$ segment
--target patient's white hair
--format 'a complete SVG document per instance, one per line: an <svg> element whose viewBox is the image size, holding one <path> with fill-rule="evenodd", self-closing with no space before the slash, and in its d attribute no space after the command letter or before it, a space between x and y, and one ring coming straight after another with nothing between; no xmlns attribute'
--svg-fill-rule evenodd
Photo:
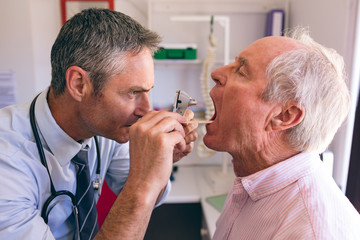
<svg viewBox="0 0 360 240"><path fill-rule="evenodd" d="M308 30L303 28L297 28L286 34L286 36L302 42L306 47L285 52L274 59L267 67L266 72L266 76L269 82L262 95L264 101L277 101L285 104L287 101L295 101L305 108L305 116L302 122L287 131L287 138L291 147L299 151L315 151L319 153L323 152L331 142L335 134L348 114L350 103L349 91L346 85L346 78L344 70L344 63L343 59L335 50L327 48L314 41L309 35Z"/></svg>

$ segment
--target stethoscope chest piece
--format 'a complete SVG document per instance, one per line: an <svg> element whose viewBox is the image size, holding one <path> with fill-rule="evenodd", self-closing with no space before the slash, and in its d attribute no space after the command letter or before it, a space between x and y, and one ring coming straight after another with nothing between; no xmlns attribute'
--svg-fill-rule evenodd
<svg viewBox="0 0 360 240"><path fill-rule="evenodd" d="M98 194L100 197L101 193L101 185L102 181L99 174L97 174L97 176L94 182L93 181L93 186L94 190L98 191Z"/></svg>

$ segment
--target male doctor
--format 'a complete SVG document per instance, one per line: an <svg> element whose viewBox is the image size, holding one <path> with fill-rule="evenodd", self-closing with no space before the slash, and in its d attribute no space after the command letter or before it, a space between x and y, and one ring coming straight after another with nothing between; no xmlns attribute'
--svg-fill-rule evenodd
<svg viewBox="0 0 360 240"><path fill-rule="evenodd" d="M197 136L194 131L196 124L182 124L193 117L193 113L189 111L185 117L176 113L151 111L149 92L154 86L154 72L152 56L159 42L159 36L143 27L128 16L118 12L102 9L91 9L83 11L67 21L61 29L51 51L52 78L50 87L28 102L0 109L0 181L2 185L0 193L0 239L75 239L133 239L143 239L150 216L155 205L160 203L169 191L168 181L171 173L173 163L189 153ZM101 187L95 187L97 178L106 180L110 187L118 196L102 226L98 229L96 210L96 204ZM43 162L40 160L43 151ZM35 135L39 138L36 142Z"/></svg>

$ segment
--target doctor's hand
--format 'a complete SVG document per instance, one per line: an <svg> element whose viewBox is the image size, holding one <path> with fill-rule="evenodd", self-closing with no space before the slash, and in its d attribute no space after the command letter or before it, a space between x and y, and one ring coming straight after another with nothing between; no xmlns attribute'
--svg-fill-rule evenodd
<svg viewBox="0 0 360 240"><path fill-rule="evenodd" d="M128 180L132 182L134 181L145 191L151 191L156 198L161 190L164 188L169 180L173 164L173 159L174 149L180 152L188 152L189 133L186 127L184 128L182 124L187 119L177 113L161 111L151 111L146 114L138 121L130 127L130 138L129 143L130 149L130 168ZM146 185L150 189L143 189Z"/></svg>
<svg viewBox="0 0 360 240"><path fill-rule="evenodd" d="M173 165L173 155L175 147L182 151L186 151L187 146L186 139L186 131L182 124L187 120L177 113L150 111L130 127L129 138L130 167L128 176L124 186L113 205L98 233L98 239L143 239L145 234L150 217L155 205L162 194L170 178ZM114 238L115 234L118 238Z"/></svg>
<svg viewBox="0 0 360 240"><path fill-rule="evenodd" d="M183 124L184 127L185 137L186 146L184 150L182 150L176 146L175 146L174 150L173 159L174 163L178 161L185 156L186 156L192 151L194 146L194 142L197 140L198 136L197 132L195 131L198 126L198 122L192 122L194 123ZM190 121L194 119L194 114L191 110L187 109L184 115L186 119L186 121Z"/></svg>

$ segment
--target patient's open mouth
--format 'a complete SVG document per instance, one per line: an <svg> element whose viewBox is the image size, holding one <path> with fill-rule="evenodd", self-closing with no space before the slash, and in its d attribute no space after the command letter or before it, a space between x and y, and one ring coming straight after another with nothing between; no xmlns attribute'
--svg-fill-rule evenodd
<svg viewBox="0 0 360 240"><path fill-rule="evenodd" d="M216 116L216 112L215 110L214 114L210 120L213 120L211 121L215 120Z"/></svg>
<svg viewBox="0 0 360 240"><path fill-rule="evenodd" d="M215 104L213 102L214 108L214 113L211 119L210 120L214 121L216 119L217 113Z"/></svg>

